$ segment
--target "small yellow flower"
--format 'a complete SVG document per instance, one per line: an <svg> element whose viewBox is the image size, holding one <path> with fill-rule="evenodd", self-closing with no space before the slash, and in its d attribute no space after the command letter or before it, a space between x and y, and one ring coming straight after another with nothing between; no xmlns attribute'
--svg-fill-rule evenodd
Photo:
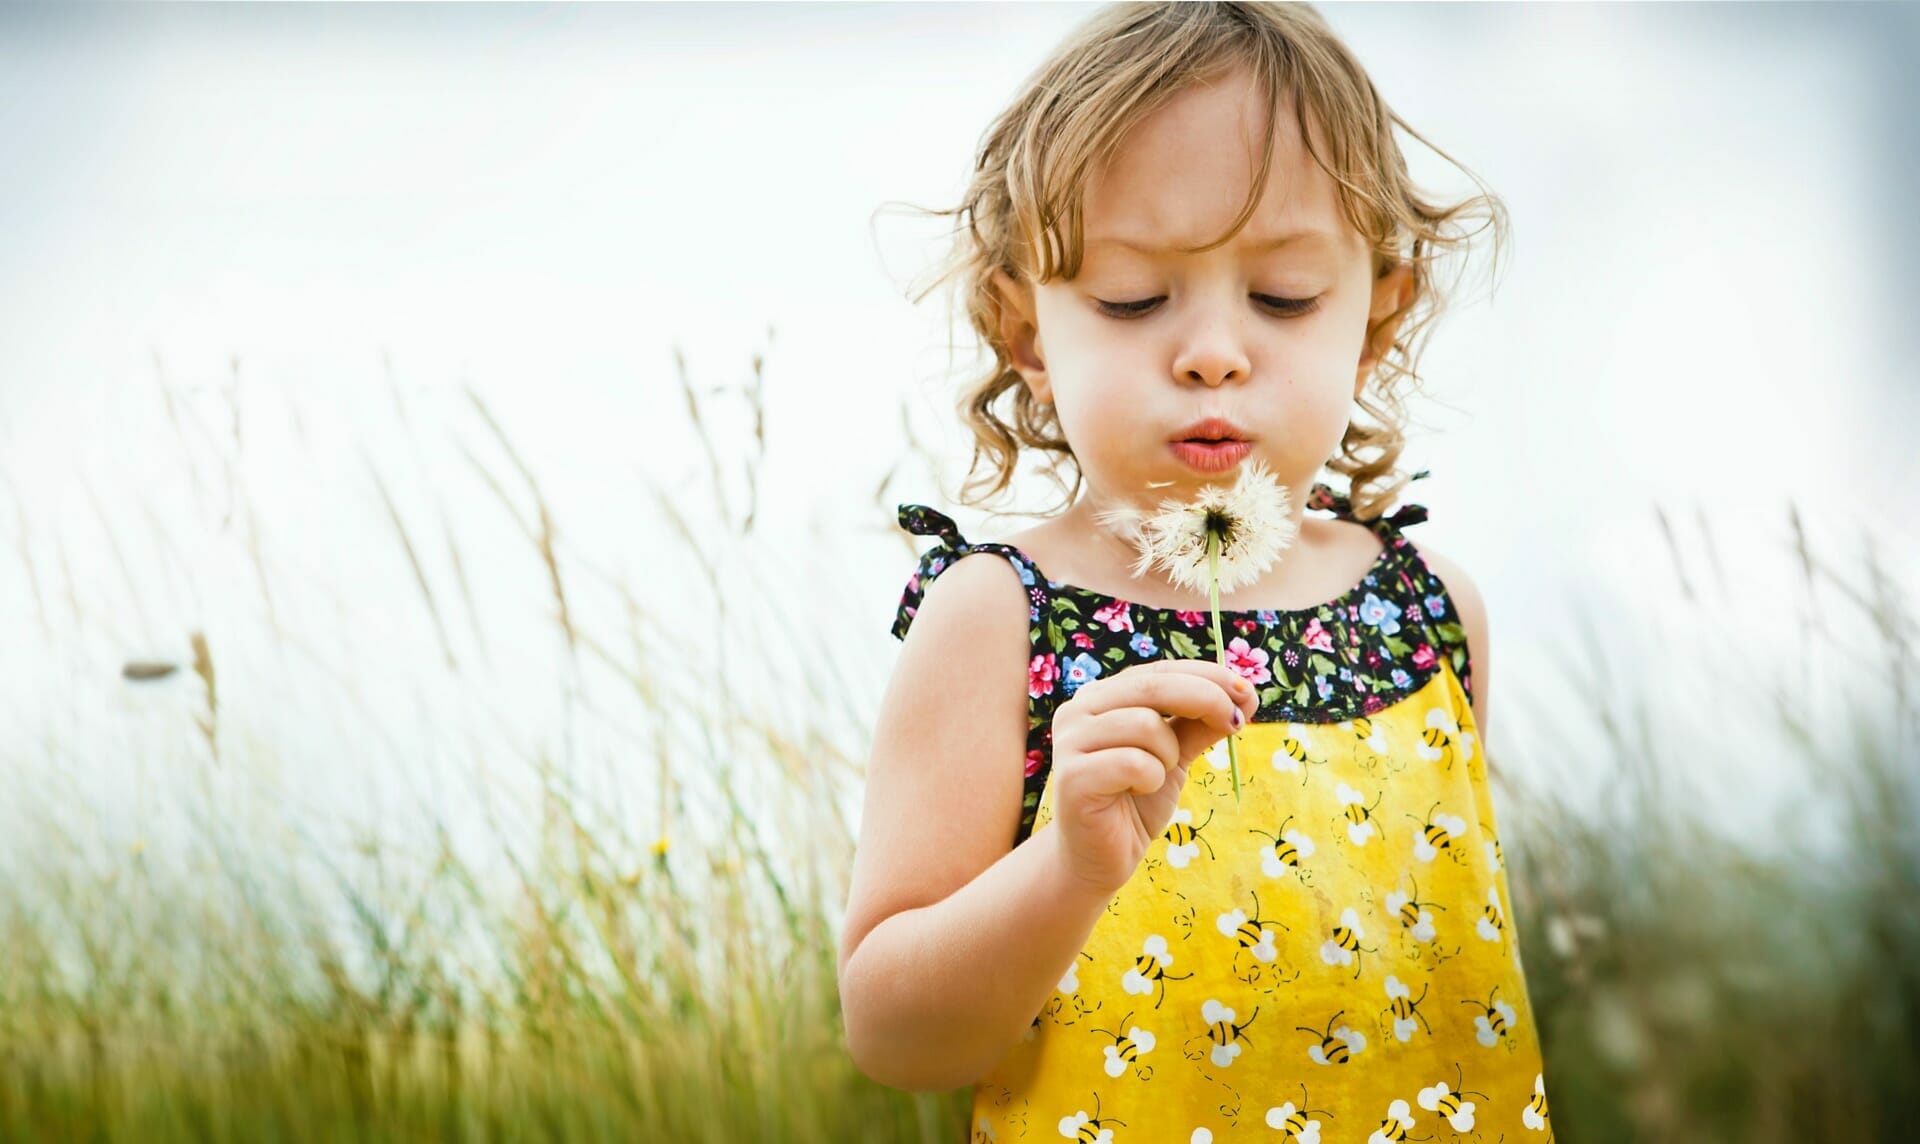
<svg viewBox="0 0 1920 1144"><path fill-rule="evenodd" d="M662 836L651 846L651 853L656 857L664 857L669 847L669 841L667 837Z"/></svg>

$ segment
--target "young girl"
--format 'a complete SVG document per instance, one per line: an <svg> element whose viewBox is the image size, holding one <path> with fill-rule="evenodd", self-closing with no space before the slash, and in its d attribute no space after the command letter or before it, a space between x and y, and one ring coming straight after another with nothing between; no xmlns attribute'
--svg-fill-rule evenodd
<svg viewBox="0 0 1920 1144"><path fill-rule="evenodd" d="M996 367L961 405L1004 490L1025 445L1075 471L1064 511L1003 543L969 543L943 513L903 504L900 523L937 540L907 583L893 631L904 641L877 723L839 970L848 1046L860 1068L881 1083L920 1091L972 1086L971 1138L981 1141L1519 1141L1551 1138L1540 1055L1514 931L1485 767L1487 621L1468 577L1401 531L1426 517L1417 504L1389 513L1403 441L1395 382L1413 377L1408 314L1435 308L1430 251L1463 240L1446 226L1470 206L1503 216L1497 198L1437 206L1416 193L1388 125L1400 123L1317 13L1301 5L1131 4L1103 10L1056 52L987 134L964 209L971 315ZM1098 522L1103 511L1187 499L1257 458L1285 485L1295 538L1269 570L1222 601L1227 666L1217 664L1206 595L1131 569L1137 552ZM1349 478L1349 496L1312 481L1322 464ZM1223 736L1234 734L1243 783L1235 796Z"/></svg>

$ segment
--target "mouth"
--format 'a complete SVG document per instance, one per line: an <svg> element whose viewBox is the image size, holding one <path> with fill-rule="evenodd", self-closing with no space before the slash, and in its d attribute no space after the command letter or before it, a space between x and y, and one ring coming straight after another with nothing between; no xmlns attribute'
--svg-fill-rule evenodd
<svg viewBox="0 0 1920 1144"><path fill-rule="evenodd" d="M1246 458L1253 448L1250 442L1234 439L1187 439L1170 442L1170 449L1176 458L1193 470L1203 473L1217 473L1229 470Z"/></svg>
<svg viewBox="0 0 1920 1144"><path fill-rule="evenodd" d="M1250 435L1233 422L1219 417L1209 417L1178 430L1172 439L1176 442L1194 442L1206 444L1213 444L1251 441Z"/></svg>

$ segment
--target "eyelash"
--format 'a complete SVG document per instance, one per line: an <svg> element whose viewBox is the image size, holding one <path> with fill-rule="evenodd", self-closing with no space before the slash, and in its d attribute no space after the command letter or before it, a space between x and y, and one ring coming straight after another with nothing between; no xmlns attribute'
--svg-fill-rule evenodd
<svg viewBox="0 0 1920 1144"><path fill-rule="evenodd" d="M1164 300L1164 296L1128 303L1095 302L1101 312L1107 316L1118 319L1129 319L1143 316L1151 311L1151 307ZM1289 317L1303 316L1318 309L1318 298L1294 299L1254 294L1254 298Z"/></svg>

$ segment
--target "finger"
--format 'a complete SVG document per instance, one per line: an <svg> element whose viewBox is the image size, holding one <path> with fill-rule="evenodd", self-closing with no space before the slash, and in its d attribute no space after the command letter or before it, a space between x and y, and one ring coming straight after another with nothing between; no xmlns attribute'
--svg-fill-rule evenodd
<svg viewBox="0 0 1920 1144"><path fill-rule="evenodd" d="M1085 754L1107 748L1128 746L1141 748L1156 756L1167 768L1181 763L1181 744L1175 727L1158 712L1148 706L1127 706L1104 712L1088 718L1074 733L1074 745Z"/></svg>
<svg viewBox="0 0 1920 1144"><path fill-rule="evenodd" d="M1153 661L1124 670L1081 687L1073 699L1080 704L1082 714L1090 716L1129 706L1150 707L1164 715L1205 718L1209 711L1220 711L1219 701L1228 701L1229 689L1209 669L1218 667L1194 661Z"/></svg>
<svg viewBox="0 0 1920 1144"><path fill-rule="evenodd" d="M1169 769L1157 757L1139 748L1122 746L1108 748L1082 755L1076 769L1080 775L1081 790L1090 796L1114 796L1130 793L1150 794L1160 789L1166 780Z"/></svg>
<svg viewBox="0 0 1920 1144"><path fill-rule="evenodd" d="M1168 660L1142 664L1082 687L1072 701L1080 703L1080 715L1091 716L1125 706L1148 706L1163 715L1213 723L1224 734L1234 729L1232 714L1237 706L1244 720L1251 718L1257 703L1250 686L1236 673L1217 664L1193 660Z"/></svg>

